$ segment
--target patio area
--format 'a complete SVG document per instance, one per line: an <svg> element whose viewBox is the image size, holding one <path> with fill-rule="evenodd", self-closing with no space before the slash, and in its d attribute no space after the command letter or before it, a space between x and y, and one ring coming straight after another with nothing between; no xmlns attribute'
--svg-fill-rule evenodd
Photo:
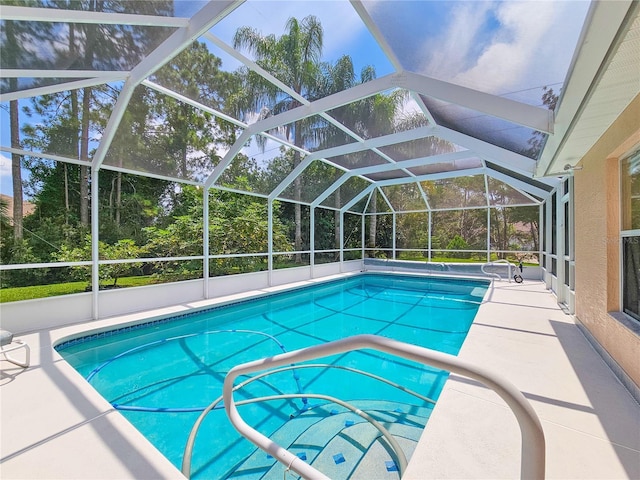
<svg viewBox="0 0 640 480"><path fill-rule="evenodd" d="M27 370L0 360L0 479L138 479L183 478L181 472L53 350L54 345L88 330L105 329L373 270L436 275L483 275L495 279L458 356L506 378L525 395L541 419L546 437L547 479L640 479L640 1L383 1L340 0L324 1L217 0L93 1L0 1L0 326L31 346L31 363ZM520 472L520 435L515 416L490 389L454 374L448 380L403 479L516 478ZM500 280L485 268L509 268Z"/></svg>
<svg viewBox="0 0 640 480"><path fill-rule="evenodd" d="M565 314L542 282L525 280L522 284L495 282L479 312L460 353L460 358L481 364L511 381L523 392L540 417L546 437L546 477L552 479L640 478L640 407L594 349L570 315ZM1 478L66 479L151 479L184 477L159 452L98 394L51 347L58 340L86 329L106 327L246 296L264 294L264 290L221 299L183 304L171 308L20 335L32 348L32 365L25 372L3 360L0 383L1 438L0 471ZM519 474L520 452L520 434L514 415L493 392L470 380L453 375L448 381L405 475L404 479L449 478L516 478Z"/></svg>

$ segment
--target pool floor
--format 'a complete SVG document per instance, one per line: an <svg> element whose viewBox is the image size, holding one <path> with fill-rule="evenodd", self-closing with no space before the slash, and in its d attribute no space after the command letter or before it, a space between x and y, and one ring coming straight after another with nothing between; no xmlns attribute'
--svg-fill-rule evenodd
<svg viewBox="0 0 640 480"><path fill-rule="evenodd" d="M58 346L60 353L113 405L177 467L181 465L187 437L200 412L221 394L221 386L227 371L237 364L361 333L371 333L454 354L458 353L486 290L487 282L369 274L331 283L150 324L143 327L74 340ZM421 397L436 400L447 377L447 373L370 350L336 355L312 363L352 369L318 367L289 370L253 381L235 393L236 401L288 394L304 394L310 397L251 403L238 408L247 422L332 478L365 478L374 470L378 478L398 478L398 463L377 430L360 417L337 403L313 398L313 394L329 395L370 413L397 438L409 458L434 405ZM191 478L282 478L285 468L237 434L228 421L221 404L206 417L197 434L191 466ZM370 377L356 373L356 369L373 373L419 393L418 397Z"/></svg>

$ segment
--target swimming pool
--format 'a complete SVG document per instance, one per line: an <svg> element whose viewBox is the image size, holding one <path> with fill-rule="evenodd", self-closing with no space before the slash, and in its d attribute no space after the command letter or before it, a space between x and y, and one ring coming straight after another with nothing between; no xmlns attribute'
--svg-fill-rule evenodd
<svg viewBox="0 0 640 480"><path fill-rule="evenodd" d="M234 304L83 337L64 342L55 349L167 457L180 469L187 437L199 414L220 395L226 371L237 364L361 333L371 333L453 354L458 352L490 282L485 281L379 274L366 274ZM239 409L246 421L332 478L386 478L370 472L397 476L398 466L376 429L342 404L313 397L314 393L335 397L369 413L396 437L409 458L434 405L424 397L436 400L447 377L447 373L378 352L362 351L338 355L308 364L261 378L236 391L236 399L249 401L258 397L300 394L309 396L246 404ZM191 466L192 478L282 478L285 468L238 435L220 407L206 416L197 434ZM367 371L393 382L388 384L357 371ZM394 382L409 390L397 389Z"/></svg>

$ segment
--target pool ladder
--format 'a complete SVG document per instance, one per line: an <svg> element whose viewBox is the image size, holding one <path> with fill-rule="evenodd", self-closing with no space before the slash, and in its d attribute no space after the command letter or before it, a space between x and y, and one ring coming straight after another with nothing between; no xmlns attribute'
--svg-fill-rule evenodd
<svg viewBox="0 0 640 480"><path fill-rule="evenodd" d="M497 277L500 281L502 278L499 273L485 271L485 267L497 265L507 265L508 271L508 281L511 282L512 278L512 267L514 270L518 268L517 266L508 260L504 259L497 260L484 263L481 267L481 270L485 275Z"/></svg>
<svg viewBox="0 0 640 480"><path fill-rule="evenodd" d="M298 457L248 425L239 414L233 396L235 379L239 376L267 369L285 366L296 362L305 361L360 349L372 349L384 352L455 373L477 380L493 390L505 401L514 413L519 424L522 438L521 478L532 479L543 479L545 471L545 441L541 423L532 407L521 392L508 381L481 367L451 355L379 336L366 334L354 336L242 364L231 369L225 378L223 389L224 406L229 419L236 430L255 445L272 456L290 470L304 478L328 480L328 477Z"/></svg>
<svg viewBox="0 0 640 480"><path fill-rule="evenodd" d="M274 400L293 399L301 399L304 406L298 413L309 411L308 398L323 400L341 406L362 418L378 430L388 443L395 455L398 472L402 475L407 465L407 459L402 449L391 433L379 422L359 408L352 404L331 396L300 392L296 394L281 394L263 397L252 398L238 402L237 405L244 405ZM305 369L337 369L363 375L393 387L417 398L428 404L435 405L436 402L432 399L392 381L374 374L347 366L330 364L304 364L298 365L292 364L255 375L233 387L233 391L237 391L251 383L262 379L267 376L287 371L295 371ZM223 395L213 401L209 406L202 410L200 415L192 427L184 450L181 471L186 478L191 478L191 465L196 437L203 421L210 412L218 408L223 401ZM294 378L298 377L296 372Z"/></svg>

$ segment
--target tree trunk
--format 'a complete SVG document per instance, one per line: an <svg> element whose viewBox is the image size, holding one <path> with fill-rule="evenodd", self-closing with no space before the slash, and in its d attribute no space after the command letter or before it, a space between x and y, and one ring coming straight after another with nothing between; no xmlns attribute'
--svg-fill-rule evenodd
<svg viewBox="0 0 640 480"><path fill-rule="evenodd" d="M182 178L188 178L187 162L189 126L185 119L185 122L179 127L181 127L179 131L181 135L182 148L181 157L181 163L180 167ZM183 104L181 109L182 113L182 118L187 119L190 115L190 109L188 105Z"/></svg>
<svg viewBox="0 0 640 480"><path fill-rule="evenodd" d="M111 187L109 195L109 218L114 221L115 215L114 201L115 189L115 184L116 180L114 177L111 182Z"/></svg>
<svg viewBox="0 0 640 480"><path fill-rule="evenodd" d="M508 221L507 214L505 210L503 210L503 250L507 250L508 248ZM505 251L502 258L507 258L508 255Z"/></svg>
<svg viewBox="0 0 640 480"><path fill-rule="evenodd" d="M302 228L301 207L300 203L301 199L302 186L299 174L294 180L294 199L296 203L294 203L295 242L295 248L296 252L300 252L302 249ZM296 124L294 133L295 139L294 145L298 146L302 146L302 141L300 129L298 124ZM301 160L300 152L296 149L294 152L294 162L293 167L294 169L300 164ZM302 263L301 253L295 253L295 263Z"/></svg>
<svg viewBox="0 0 640 480"><path fill-rule="evenodd" d="M68 169L68 165L64 162L64 180L65 194L65 223L68 224L70 209L69 192ZM77 122L76 125L80 124L79 119L78 94L77 90L73 90L71 93L71 107L73 120ZM70 38L69 43L71 52L73 52L75 48L74 37L75 39L73 24L70 25ZM75 147L75 152L73 152L73 157L80 159L80 153L78 149L77 137L74 143ZM75 135L78 135L77 130Z"/></svg>
<svg viewBox="0 0 640 480"><path fill-rule="evenodd" d="M501 250L500 243L501 236L500 231L500 224L498 221L498 217L497 208L493 208L495 209L490 209L491 223L491 233L490 231L491 246L495 246L496 250ZM501 258L499 253L497 258Z"/></svg>
<svg viewBox="0 0 640 480"><path fill-rule="evenodd" d="M12 165L13 217L13 227L14 239L18 241L23 238L23 194L21 168L21 156L17 154L11 153ZM6 22L5 29L5 33L6 43L3 50L4 59L8 68L18 68L17 60L18 44L16 36L15 26L17 22ZM19 107L18 100L10 101L10 126L11 148L20 148L19 111ZM18 83L17 78L9 78L9 83L10 91L17 91L18 87Z"/></svg>
<svg viewBox="0 0 640 480"><path fill-rule="evenodd" d="M121 217L121 212L122 190L122 172L117 172L116 179L116 192L115 215L115 223L117 227L120 227Z"/></svg>
<svg viewBox="0 0 640 480"><path fill-rule="evenodd" d="M21 156L12 152L12 178L13 200L13 222L14 238L17 242L23 238L23 196L21 166ZM10 101L10 126L11 144L12 148L20 148L19 117L19 109L18 100Z"/></svg>
<svg viewBox="0 0 640 480"><path fill-rule="evenodd" d="M65 213L65 225L69 225L69 212L70 208L69 195L69 186L68 171L68 167L67 163L63 163L64 188Z"/></svg>
<svg viewBox="0 0 640 480"><path fill-rule="evenodd" d="M89 161L89 123L90 111L91 87L86 87L83 91L83 103L81 129L80 160ZM84 226L89 226L89 170L87 166L80 166L80 223Z"/></svg>
<svg viewBox="0 0 640 480"><path fill-rule="evenodd" d="M84 87L83 92L80 151L80 160L89 161L89 142L90 114L92 87ZM89 167L85 166L80 166L80 224L89 227ZM92 25L84 25L84 31L86 48L82 59L83 67L87 69L92 69L93 65L95 44L96 42L96 26ZM88 8L92 11L102 10L102 3L94 0Z"/></svg>
<svg viewBox="0 0 640 480"><path fill-rule="evenodd" d="M334 213L334 232L335 248L339 249L345 247L341 245L340 232L340 211L336 210ZM334 204L337 209L341 209L341 194L340 187L338 187L335 192L335 200Z"/></svg>
<svg viewBox="0 0 640 480"><path fill-rule="evenodd" d="M376 244L377 224L377 192L378 191L374 190L369 206L370 208L370 212L374 215L370 215L369 232L369 248L375 248Z"/></svg>

